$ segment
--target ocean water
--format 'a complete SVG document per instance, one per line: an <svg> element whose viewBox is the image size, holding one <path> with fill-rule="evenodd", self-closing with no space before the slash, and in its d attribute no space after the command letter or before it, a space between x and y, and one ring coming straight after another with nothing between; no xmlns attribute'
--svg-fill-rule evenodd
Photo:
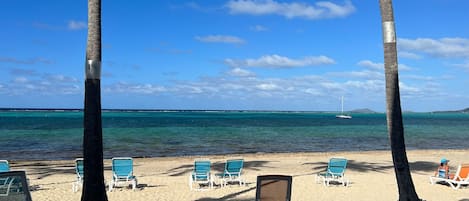
<svg viewBox="0 0 469 201"><path fill-rule="evenodd" d="M104 158L110 158L120 156L145 157L251 153L306 152L377 150L390 150L386 124L385 114L353 114L353 118L348 120L336 119L334 113L281 112L185 111L159 112L111 111L102 113L104 152ZM82 156L83 124L83 113L79 111L2 111L0 115L0 151L2 159L19 160L71 159ZM404 115L405 133L407 149L469 149L469 113L409 113Z"/></svg>

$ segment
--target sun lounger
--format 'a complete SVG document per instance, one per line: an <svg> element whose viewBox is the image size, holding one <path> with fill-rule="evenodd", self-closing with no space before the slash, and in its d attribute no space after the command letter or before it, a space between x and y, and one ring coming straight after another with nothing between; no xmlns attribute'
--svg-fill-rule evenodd
<svg viewBox="0 0 469 201"><path fill-rule="evenodd" d="M224 172L216 175L217 176L221 179L222 183L220 184L224 187L227 184L233 182L238 182L240 186L245 184L241 176L243 167L244 161L243 159L230 159L226 161L225 166Z"/></svg>
<svg viewBox="0 0 469 201"><path fill-rule="evenodd" d="M129 184L129 182L132 186L132 189L135 190L137 185L137 179L133 174L133 159L129 157L114 157L116 158L112 158L112 178L109 184L109 191L112 191L115 186L118 186L122 184Z"/></svg>
<svg viewBox="0 0 469 201"><path fill-rule="evenodd" d="M292 176L280 175L262 175L257 177L256 192L256 201L290 201L291 197Z"/></svg>
<svg viewBox="0 0 469 201"><path fill-rule="evenodd" d="M8 161L6 160L0 160L0 172L6 172L10 171L10 167Z"/></svg>
<svg viewBox="0 0 469 201"><path fill-rule="evenodd" d="M77 182L76 180L72 185L72 191L77 193L79 186L83 186L84 172L83 159L81 158L77 158L75 161L75 170L77 178Z"/></svg>
<svg viewBox="0 0 469 201"><path fill-rule="evenodd" d="M193 190L193 183L195 183L199 185L199 188L196 190L202 190L200 186L204 184L208 185L211 190L213 187L213 181L211 173L211 163L209 159L196 159L194 162L194 170L190 173L189 178L189 182L190 190Z"/></svg>
<svg viewBox="0 0 469 201"><path fill-rule="evenodd" d="M345 187L349 184L349 180L345 178L344 174L345 174L346 167L347 163L347 159L346 159L342 157L333 157L335 158L331 158L328 164L328 166L325 172L321 172L316 175L316 183L319 183L319 180L322 180L322 183L327 186L332 182L342 183Z"/></svg>
<svg viewBox="0 0 469 201"><path fill-rule="evenodd" d="M430 183L432 184L439 183L443 183L448 184L454 189L458 189L463 185L469 185L469 164L462 164L458 166L456 173L453 178L442 177L438 176L431 176L430 179Z"/></svg>
<svg viewBox="0 0 469 201"><path fill-rule="evenodd" d="M26 175L24 171L9 171L7 172L0 172L0 179L7 181L5 184L0 184L0 200L11 201L31 201L31 197L27 182Z"/></svg>

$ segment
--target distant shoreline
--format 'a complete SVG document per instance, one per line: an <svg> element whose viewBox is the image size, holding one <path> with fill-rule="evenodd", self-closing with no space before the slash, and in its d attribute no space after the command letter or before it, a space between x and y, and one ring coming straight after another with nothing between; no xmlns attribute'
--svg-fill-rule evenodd
<svg viewBox="0 0 469 201"><path fill-rule="evenodd" d="M230 112L237 113L248 112L271 113L338 113L338 111L306 111L284 110L221 110L211 109L207 110L199 109L102 109L102 112ZM83 112L85 109L73 108L0 108L0 112L5 111L40 111L63 112ZM451 111L437 111L421 112L407 111L403 111L403 113L469 113L469 108ZM345 111L345 112L354 114L358 113L365 114L385 114L385 112L377 112L372 110L366 109L357 109L355 110Z"/></svg>

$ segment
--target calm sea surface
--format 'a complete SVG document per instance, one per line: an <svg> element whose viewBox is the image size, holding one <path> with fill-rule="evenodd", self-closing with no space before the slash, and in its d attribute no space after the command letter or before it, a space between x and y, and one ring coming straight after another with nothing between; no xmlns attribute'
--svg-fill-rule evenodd
<svg viewBox="0 0 469 201"><path fill-rule="evenodd" d="M104 158L121 156L144 157L246 153L269 152L303 152L381 150L389 150L385 114L354 114L351 120L336 119L334 113L298 113L276 112L134 112L103 112L103 126ZM2 111L0 115L0 158L9 160L20 159L71 159L82 156L83 113L71 111ZM404 116L407 149L469 149L469 113L409 113Z"/></svg>

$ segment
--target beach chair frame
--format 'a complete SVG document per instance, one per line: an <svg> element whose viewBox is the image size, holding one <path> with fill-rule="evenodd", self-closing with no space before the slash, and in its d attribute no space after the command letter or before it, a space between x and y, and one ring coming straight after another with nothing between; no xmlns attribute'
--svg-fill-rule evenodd
<svg viewBox="0 0 469 201"><path fill-rule="evenodd" d="M77 192L79 188L79 186L83 187L84 171L84 163L83 158L79 158L75 159L75 170L77 178L77 180L76 181L72 183L72 190L73 192Z"/></svg>
<svg viewBox="0 0 469 201"><path fill-rule="evenodd" d="M291 199L292 176L286 175L261 175L257 177L256 190L256 201L265 201L265 200L269 201L273 200L280 201L290 201Z"/></svg>
<svg viewBox="0 0 469 201"><path fill-rule="evenodd" d="M228 159L225 164L225 167L223 173L217 174L221 181L221 186L224 187L229 183L231 182L235 182L239 183L239 187L240 186L246 185L242 177L242 172L244 164L244 160L242 159Z"/></svg>
<svg viewBox="0 0 469 201"><path fill-rule="evenodd" d="M7 172L0 172L0 178L6 178L3 180L7 180L6 185L0 185L0 189L5 189L5 193L0 193L0 200L5 200L4 198L6 197L14 196L14 198L12 197L12 200L18 200L19 196L25 198L21 200L28 201L32 201L31 197L27 180L25 171L9 171ZM7 200L11 200L7 198L6 200Z"/></svg>
<svg viewBox="0 0 469 201"><path fill-rule="evenodd" d="M321 179L323 181L322 182L325 186L329 186L331 182L336 182L340 183L344 186L349 186L349 181L346 177L345 179L345 174L346 166L348 161L346 158L342 157L334 157L329 160L328 166L325 172L321 172L317 174L316 175L316 183L319 183Z"/></svg>
<svg viewBox="0 0 469 201"><path fill-rule="evenodd" d="M194 191L193 186L194 183L198 184L200 188L194 189L196 190L206 190L201 188L200 187L201 185L208 185L210 190L211 189L213 188L213 179L211 173L211 161L208 159L201 158L203 159L195 159L194 162L194 168L192 172L190 173L189 178L189 185L191 192L193 189Z"/></svg>
<svg viewBox="0 0 469 201"><path fill-rule="evenodd" d="M109 191L110 193L113 189L113 188L117 186L121 186L123 184L127 185L130 183L132 186L132 190L135 190L137 186L137 179L133 174L133 159L130 157L115 157L113 158L112 159L112 178L109 183ZM130 161L123 165L119 164L118 164L120 160L120 162L126 161Z"/></svg>
<svg viewBox="0 0 469 201"><path fill-rule="evenodd" d="M452 189L458 189L463 185L469 185L469 164L459 164L456 173L452 179L435 176L430 176L430 182L432 185L436 183L445 183L450 185Z"/></svg>

